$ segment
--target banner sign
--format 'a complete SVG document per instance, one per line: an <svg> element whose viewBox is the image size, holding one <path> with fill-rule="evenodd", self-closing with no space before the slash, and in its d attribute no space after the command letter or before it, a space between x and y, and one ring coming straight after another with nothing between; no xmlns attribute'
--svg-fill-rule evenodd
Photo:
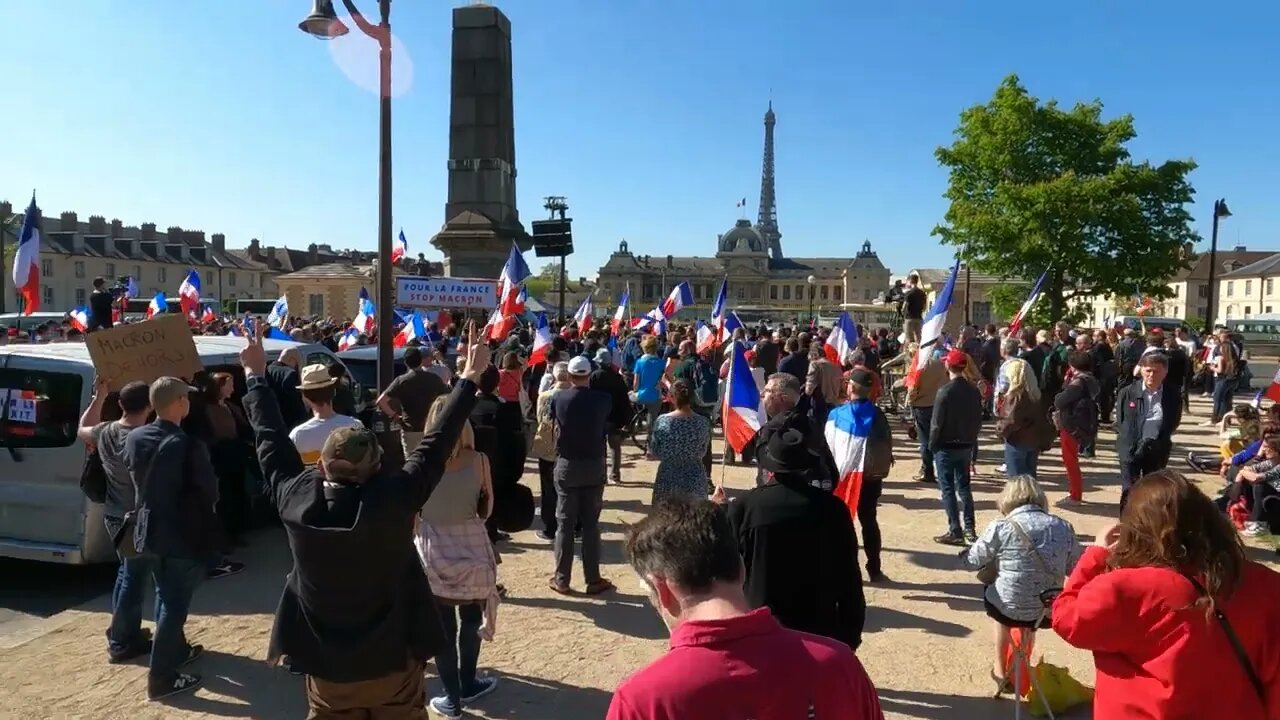
<svg viewBox="0 0 1280 720"><path fill-rule="evenodd" d="M204 369L195 346L186 317L180 314L165 313L149 320L89 333L84 338L96 372L107 380L110 390L117 390L130 381L150 382L162 376L171 376L191 380L196 373Z"/></svg>
<svg viewBox="0 0 1280 720"><path fill-rule="evenodd" d="M497 306L497 281L466 278L435 278L415 276L397 276L396 306L419 308L472 308L488 310Z"/></svg>

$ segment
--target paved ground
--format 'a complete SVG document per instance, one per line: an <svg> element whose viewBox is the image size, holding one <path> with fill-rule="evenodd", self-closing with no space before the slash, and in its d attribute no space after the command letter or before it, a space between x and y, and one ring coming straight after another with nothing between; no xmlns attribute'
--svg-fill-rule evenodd
<svg viewBox="0 0 1280 720"><path fill-rule="evenodd" d="M188 634L209 649L196 668L206 676L206 688L167 707L144 703L145 670L141 665L111 666L104 663L102 634L107 620L109 569L48 568L16 563L0 564L0 613L0 669L0 718L302 718L306 711L300 679L262 663L272 615L290 561L281 531L259 532L243 557L250 565L244 574L202 586L195 599ZM481 665L501 678L499 690L472 709L475 717L521 720L571 720L603 717L612 690L622 678L662 652L666 631L646 601L642 586L623 564L620 533L648 507L653 466L634 455L621 485L608 487L603 518L605 571L619 586L620 592L604 599L556 596L545 587L551 564L550 548L528 531L504 546L500 577L512 592L499 614L497 638L482 650ZM888 718L984 719L1010 717L1009 702L989 700L988 659L991 636L972 574L957 569L954 550L930 542L944 524L935 489L909 479L917 466L901 435L897 466L887 483L879 512L885 540L885 568L893 583L868 589L868 631L859 655L879 689ZM1109 435L1103 435L1097 459L1086 461L1086 505L1063 513L1085 541L1114 513L1118 496ZM1000 483L994 473L1000 451L988 433L974 489L980 528L992 520ZM1051 662L1069 666L1077 677L1092 681L1091 658L1045 632L1039 644ZM1194 423L1208 411L1204 400L1195 399L1196 416L1178 437L1179 449L1207 449L1213 439ZM1042 457L1042 474L1054 502L1066 493L1057 452ZM750 470L730 467L727 483L734 495L752 485ZM1251 556L1274 562L1273 553L1255 543ZM1089 718L1087 708L1070 717Z"/></svg>

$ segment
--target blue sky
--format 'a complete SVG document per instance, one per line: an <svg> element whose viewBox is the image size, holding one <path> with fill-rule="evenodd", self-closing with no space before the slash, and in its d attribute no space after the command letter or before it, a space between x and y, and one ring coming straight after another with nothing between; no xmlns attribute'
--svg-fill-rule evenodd
<svg viewBox="0 0 1280 720"><path fill-rule="evenodd" d="M716 234L732 227L743 195L753 220L758 202L763 113L771 96L777 113L777 191L784 250L790 255L846 256L869 238L891 269L947 265L949 252L928 235L945 211L945 175L932 157L935 146L948 143L961 109L988 99L1003 76L1016 71L1034 94L1067 102L1102 98L1107 114L1134 113L1140 137L1131 147L1137 158L1194 157L1197 225L1207 242L1210 201L1225 196L1235 214L1222 229L1222 244L1279 250L1280 58L1273 48L1280 7L1269 2L1149 3L904 2L862 3L809 0L513 0L497 3L513 20L518 198L523 221L543 218L542 195L566 195L574 218L577 253L568 263L572 275L591 275L624 237L635 251L653 254L712 254ZM373 248L376 241L377 110L375 49L355 31L340 43L322 43L295 29L310 0L44 0L0 0L7 30L0 54L8 101L0 119L0 196L24 207L33 186L47 216L66 210L226 234L235 248L258 236L265 244ZM391 17L397 38L394 126L395 223L404 227L412 254L424 249L444 220L451 10L458 2L395 0ZM374 0L357 0L367 14L377 12Z"/></svg>

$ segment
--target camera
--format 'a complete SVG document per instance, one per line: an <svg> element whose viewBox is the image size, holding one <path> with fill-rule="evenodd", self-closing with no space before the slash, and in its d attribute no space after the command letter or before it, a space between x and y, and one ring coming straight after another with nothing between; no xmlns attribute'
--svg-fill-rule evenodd
<svg viewBox="0 0 1280 720"><path fill-rule="evenodd" d="M116 283L106 290L111 294L113 301L118 301L127 298L128 295L130 276L127 275L117 278Z"/></svg>

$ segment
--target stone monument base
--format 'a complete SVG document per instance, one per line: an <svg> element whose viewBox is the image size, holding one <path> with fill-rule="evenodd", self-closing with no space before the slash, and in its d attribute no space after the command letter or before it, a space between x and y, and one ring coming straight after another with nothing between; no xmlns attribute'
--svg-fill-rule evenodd
<svg viewBox="0 0 1280 720"><path fill-rule="evenodd" d="M502 228L478 212L464 211L446 223L430 242L444 254L444 275L448 277L463 277L489 279L498 279L509 256L513 241L524 252L532 246L532 240L520 226Z"/></svg>

